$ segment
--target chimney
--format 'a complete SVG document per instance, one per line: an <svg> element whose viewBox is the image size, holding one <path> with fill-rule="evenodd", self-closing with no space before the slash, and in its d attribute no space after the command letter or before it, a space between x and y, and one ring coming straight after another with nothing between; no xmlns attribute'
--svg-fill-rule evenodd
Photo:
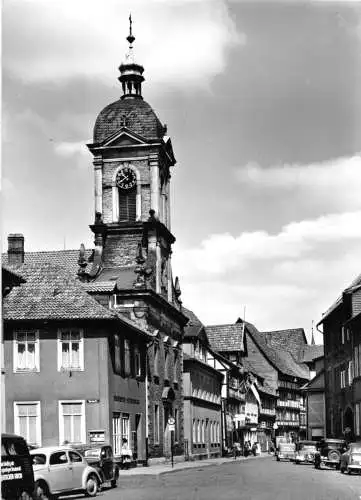
<svg viewBox="0 0 361 500"><path fill-rule="evenodd" d="M24 262L24 236L21 234L8 234L8 265L22 265Z"/></svg>

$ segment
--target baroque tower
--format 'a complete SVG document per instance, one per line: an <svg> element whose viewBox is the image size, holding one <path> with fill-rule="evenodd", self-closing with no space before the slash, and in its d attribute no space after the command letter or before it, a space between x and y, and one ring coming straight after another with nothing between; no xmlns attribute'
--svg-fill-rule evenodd
<svg viewBox="0 0 361 500"><path fill-rule="evenodd" d="M171 246L175 240L170 228L170 190L171 168L176 162L173 152L171 141L167 134L166 126L161 123L152 108L142 97L143 67L135 61L133 50L134 37L132 31L132 23L130 17L129 48L125 62L119 66L122 91L120 99L105 107L96 119L93 136L93 143L87 145L94 157L95 191L95 221L91 228L95 236L95 265L93 273L97 273L102 269L112 268L120 266L134 266L144 258L145 272L143 276L138 276L138 286L146 279L153 290L171 302L173 301L173 292L171 266Z"/></svg>
<svg viewBox="0 0 361 500"><path fill-rule="evenodd" d="M118 100L105 107L97 117L94 128L93 141L88 147L93 156L95 183L95 220L90 227L95 237L90 270L84 247L80 250L78 275L81 280L89 283L88 290L98 301L131 320L148 333L150 339L145 355L147 396L146 424L149 459L171 456L171 432L175 433L174 454L183 455L183 411L182 346L184 327L188 320L182 311L178 277L173 282L171 264L172 245L175 241L170 224L170 191L171 169L176 163L171 141L167 134L166 126L162 124L149 104L143 99L142 88L144 68L136 62L133 52L134 37L132 31L132 22L130 17L130 28L128 38L129 48L125 62L119 66L122 94Z"/></svg>

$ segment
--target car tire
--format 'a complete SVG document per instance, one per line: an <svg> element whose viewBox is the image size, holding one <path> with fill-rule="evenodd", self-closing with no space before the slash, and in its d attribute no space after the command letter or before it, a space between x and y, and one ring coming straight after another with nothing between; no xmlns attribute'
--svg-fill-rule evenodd
<svg viewBox="0 0 361 500"><path fill-rule="evenodd" d="M280 462L280 458L278 457L276 457L276 459L279 463Z"/></svg>
<svg viewBox="0 0 361 500"><path fill-rule="evenodd" d="M349 468L347 469L348 475L351 475L351 470Z"/></svg>
<svg viewBox="0 0 361 500"><path fill-rule="evenodd" d="M51 495L48 487L46 483L41 481L37 481L35 484L34 493L35 499L38 500L52 500L52 496Z"/></svg>
<svg viewBox="0 0 361 500"><path fill-rule="evenodd" d="M96 476L92 474L87 478L86 482L85 495L89 497L95 497L97 494L99 490L99 482Z"/></svg>
<svg viewBox="0 0 361 500"><path fill-rule="evenodd" d="M112 481L111 479L111 488L116 488L117 486L117 479L113 479Z"/></svg>

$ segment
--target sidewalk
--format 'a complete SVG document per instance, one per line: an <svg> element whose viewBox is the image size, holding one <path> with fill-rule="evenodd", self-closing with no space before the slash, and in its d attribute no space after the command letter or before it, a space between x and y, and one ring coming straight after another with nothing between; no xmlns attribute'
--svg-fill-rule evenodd
<svg viewBox="0 0 361 500"><path fill-rule="evenodd" d="M226 457L191 461L187 461L174 463L173 469L171 463L166 463L158 464L147 467L137 467L126 470L120 470L120 477L153 475L156 476L179 471L187 469L208 467L209 466L218 466L225 463L232 463L251 460L257 460L268 457L272 457L274 456L267 453L261 453L261 455L256 457L252 456L246 458L242 456L237 458L236 460L232 457Z"/></svg>

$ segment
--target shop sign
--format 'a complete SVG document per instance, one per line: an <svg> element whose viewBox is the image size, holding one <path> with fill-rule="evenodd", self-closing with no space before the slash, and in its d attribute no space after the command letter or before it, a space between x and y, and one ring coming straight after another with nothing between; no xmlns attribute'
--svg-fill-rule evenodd
<svg viewBox="0 0 361 500"><path fill-rule="evenodd" d="M90 443L104 443L105 441L105 431L103 430L96 430L92 431L89 431L89 439Z"/></svg>

